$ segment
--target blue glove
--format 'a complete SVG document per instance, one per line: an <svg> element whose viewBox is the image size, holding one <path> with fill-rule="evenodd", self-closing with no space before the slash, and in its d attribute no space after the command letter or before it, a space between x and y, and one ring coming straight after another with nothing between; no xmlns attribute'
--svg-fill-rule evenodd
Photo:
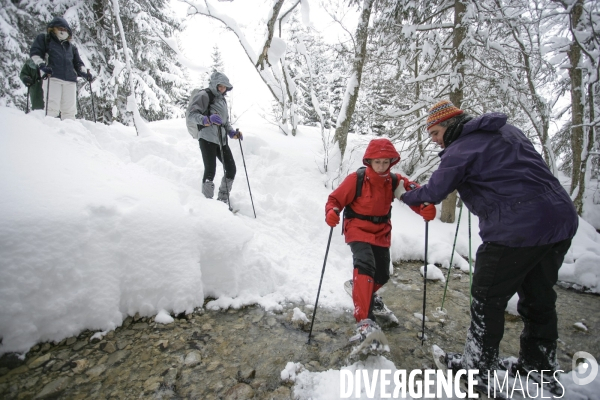
<svg viewBox="0 0 600 400"><path fill-rule="evenodd" d="M44 76L48 75L52 75L53 72L51 68L47 66L43 63L39 65L39 69L44 75Z"/></svg>
<svg viewBox="0 0 600 400"><path fill-rule="evenodd" d="M203 115L202 121L202 125L207 126L211 125L209 118L210 117L204 116Z"/></svg>
<svg viewBox="0 0 600 400"><path fill-rule="evenodd" d="M211 114L209 118L210 122L214 124L220 125L222 124L222 120L220 116L217 114Z"/></svg>
<svg viewBox="0 0 600 400"><path fill-rule="evenodd" d="M239 129L237 130L231 130L228 132L228 136L233 139L238 139L243 140L243 136Z"/></svg>

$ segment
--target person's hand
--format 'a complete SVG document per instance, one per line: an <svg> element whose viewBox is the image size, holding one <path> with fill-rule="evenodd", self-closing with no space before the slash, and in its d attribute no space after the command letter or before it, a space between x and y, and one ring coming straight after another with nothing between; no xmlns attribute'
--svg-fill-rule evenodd
<svg viewBox="0 0 600 400"><path fill-rule="evenodd" d="M210 115L209 119L212 124L220 125L222 124L222 120L220 116L217 114L213 114L211 115Z"/></svg>
<svg viewBox="0 0 600 400"><path fill-rule="evenodd" d="M407 179L403 179L403 184L404 188L407 192L418 188L421 186L418 183L410 181Z"/></svg>
<svg viewBox="0 0 600 400"><path fill-rule="evenodd" d="M48 75L52 75L53 72L51 68L47 66L43 63L42 62L39 66L39 70L43 73L43 77L47 76Z"/></svg>
<svg viewBox="0 0 600 400"><path fill-rule="evenodd" d="M210 119L209 121L209 117L205 116L203 116L202 121L202 125L206 126L210 126L211 124Z"/></svg>
<svg viewBox="0 0 600 400"><path fill-rule="evenodd" d="M436 215L436 209L434 205L432 204L421 204L420 206L420 210L419 214L426 220L424 221L430 221L434 219Z"/></svg>
<svg viewBox="0 0 600 400"><path fill-rule="evenodd" d="M326 217L326 222L329 226L333 228L334 227L338 224L340 220L339 211L337 208L332 208L327 212Z"/></svg>
<svg viewBox="0 0 600 400"><path fill-rule="evenodd" d="M28 76L24 76L23 79L23 83L24 83L26 87L30 87L33 83L33 79L32 78Z"/></svg>
<svg viewBox="0 0 600 400"><path fill-rule="evenodd" d="M88 72L83 74L82 77L86 79L88 82L92 82L93 78L93 75L88 70Z"/></svg>
<svg viewBox="0 0 600 400"><path fill-rule="evenodd" d="M241 132L240 132L238 128L237 130L231 130L228 132L228 136L233 139L238 139L243 140L243 136Z"/></svg>

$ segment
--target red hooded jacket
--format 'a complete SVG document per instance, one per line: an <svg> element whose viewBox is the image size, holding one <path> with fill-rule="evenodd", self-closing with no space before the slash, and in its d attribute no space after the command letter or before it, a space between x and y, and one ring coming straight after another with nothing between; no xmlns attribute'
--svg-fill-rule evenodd
<svg viewBox="0 0 600 400"><path fill-rule="evenodd" d="M388 168L382 176L375 172L367 161L369 159L387 158L391 159L390 168L400 161L400 156L389 139L374 139L369 144L363 158L363 163L366 167L361 196L355 199L357 179L356 172L349 174L339 187L330 194L325 209L325 213L334 208L341 211L348 203L356 213L371 216L387 216L394 198L392 187L392 180ZM391 221L379 224L357 218L345 219L343 228L346 243L360 241L383 247L391 247ZM407 179L396 173L400 185L402 179Z"/></svg>

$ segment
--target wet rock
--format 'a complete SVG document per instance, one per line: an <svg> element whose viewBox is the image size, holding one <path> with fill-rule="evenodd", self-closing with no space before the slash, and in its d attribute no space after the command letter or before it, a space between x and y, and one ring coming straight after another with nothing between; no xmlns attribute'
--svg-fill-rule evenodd
<svg viewBox="0 0 600 400"><path fill-rule="evenodd" d="M47 384L33 399L42 399L56 396L58 394L64 390L68 386L70 382L70 378L66 377L61 377Z"/></svg>
<svg viewBox="0 0 600 400"><path fill-rule="evenodd" d="M87 369L89 365L89 361L86 359L78 359L80 360L76 360L71 363L73 373L77 374L82 372L86 370Z"/></svg>
<svg viewBox="0 0 600 400"><path fill-rule="evenodd" d="M252 368L247 367L238 371L238 379L242 381L247 383L249 381L255 378L256 374L256 370Z"/></svg>
<svg viewBox="0 0 600 400"><path fill-rule="evenodd" d="M156 376L150 378L145 381L144 380L143 387L144 391L149 392L153 392L157 390L160 386L163 381L163 377Z"/></svg>
<svg viewBox="0 0 600 400"><path fill-rule="evenodd" d="M29 368L34 369L44 365L51 359L51 354L47 353L35 359L29 364Z"/></svg>
<svg viewBox="0 0 600 400"><path fill-rule="evenodd" d="M201 353L197 351L190 351L186 356L184 361L184 365L187 367L193 367L197 365L201 362L202 358Z"/></svg>
<svg viewBox="0 0 600 400"><path fill-rule="evenodd" d="M88 344L84 341L78 341L73 345L72 349L77 352L79 351L87 345Z"/></svg>
<svg viewBox="0 0 600 400"><path fill-rule="evenodd" d="M176 368L169 368L164 375L163 380L163 384L167 387L173 387L175 384L177 379L178 371Z"/></svg>
<svg viewBox="0 0 600 400"><path fill-rule="evenodd" d="M108 342L102 343L101 342L100 349L106 352L107 353L111 354L117 351L117 347L115 343L111 341L112 342Z"/></svg>
<svg viewBox="0 0 600 400"><path fill-rule="evenodd" d="M105 364L101 364L91 368L85 372L86 375L91 378L95 378L99 376L105 371L106 371L107 367Z"/></svg>
<svg viewBox="0 0 600 400"><path fill-rule="evenodd" d="M275 390L273 392L267 393L267 395L263 397L263 399L268 400L292 400L291 392L290 388L284 386L280 386Z"/></svg>
<svg viewBox="0 0 600 400"><path fill-rule="evenodd" d="M255 395L254 391L251 386L244 383L239 383L234 386L225 392L223 399L226 400L244 400L251 399Z"/></svg>

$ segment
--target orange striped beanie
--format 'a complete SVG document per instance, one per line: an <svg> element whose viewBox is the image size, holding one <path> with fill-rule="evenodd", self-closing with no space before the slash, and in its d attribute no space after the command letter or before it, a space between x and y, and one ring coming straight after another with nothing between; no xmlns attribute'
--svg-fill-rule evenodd
<svg viewBox="0 0 600 400"><path fill-rule="evenodd" d="M429 115L427 119L427 129L429 129L435 125L452 118L463 113L464 111L454 106L453 103L448 100L442 100L437 103L428 111Z"/></svg>

